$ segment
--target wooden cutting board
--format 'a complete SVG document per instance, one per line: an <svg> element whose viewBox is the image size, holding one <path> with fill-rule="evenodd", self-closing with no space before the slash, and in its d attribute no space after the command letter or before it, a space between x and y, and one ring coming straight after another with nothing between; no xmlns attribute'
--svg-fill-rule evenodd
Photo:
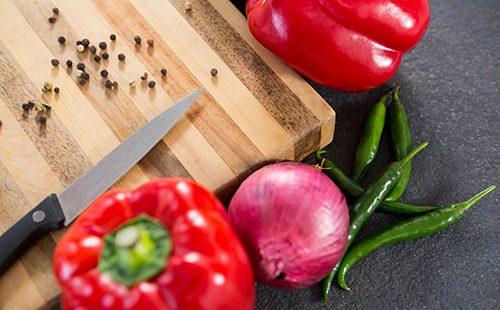
<svg viewBox="0 0 500 310"><path fill-rule="evenodd" d="M192 0L192 11L186 12L184 0L102 0L84 1L56 0L1 0L0 5L0 118L3 124L0 130L0 233L4 231L48 194L59 192L141 126L181 98L200 87L206 90L184 119L136 166L115 186L134 187L150 179L175 175L193 178L224 197L249 172L265 162L280 159L301 159L332 141L335 113L304 80L269 53L253 39L240 12L227 0ZM32 246L25 254L0 280L0 309L38 308L59 294L51 269L51 256L62 231L43 238ZM88 52L77 53L74 42L87 37L96 46L101 40L108 43L109 60L95 63ZM46 126L39 126L35 121L36 112L23 113L20 105L31 98L52 105ZM84 86L78 85L74 68L69 71L65 65L67 59L87 64L90 81ZM119 83L118 90L105 90L99 71L105 67L111 79ZM61 89L59 94L40 92L45 80ZM145 71L157 85L152 91L138 77ZM61 11L53 25L48 22L54 6ZM133 38L138 33L143 39L143 44L135 46ZM122 64L116 59L120 52L127 56ZM59 44L57 38L62 35L67 39L66 45ZM54 68L50 62L55 57L62 63ZM154 47L148 47L145 39L155 39ZM108 39L113 32L118 36L114 44ZM163 78L159 72L163 66L169 73ZM209 73L213 67L219 71L215 78ZM129 88L128 83L134 79L136 88Z"/></svg>

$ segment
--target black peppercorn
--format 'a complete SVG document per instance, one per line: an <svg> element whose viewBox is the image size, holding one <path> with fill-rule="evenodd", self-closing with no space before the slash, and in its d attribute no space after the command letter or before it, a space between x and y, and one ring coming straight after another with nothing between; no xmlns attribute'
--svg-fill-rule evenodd
<svg viewBox="0 0 500 310"><path fill-rule="evenodd" d="M80 85L84 85L86 82L86 80L82 78L80 80L79 78L79 83Z"/></svg>
<svg viewBox="0 0 500 310"><path fill-rule="evenodd" d="M104 50L108 47L107 46L106 42L101 42L99 44L99 48L102 50Z"/></svg>
<svg viewBox="0 0 500 310"><path fill-rule="evenodd" d="M135 43L137 44L141 44L141 37L138 35L137 34L134 38Z"/></svg>
<svg viewBox="0 0 500 310"><path fill-rule="evenodd" d="M124 61L125 59L125 55L124 54L120 54L119 53L118 58L120 61Z"/></svg>
<svg viewBox="0 0 500 310"><path fill-rule="evenodd" d="M150 88L154 88L156 83L154 82L156 81L149 81L148 84L149 89Z"/></svg>
<svg viewBox="0 0 500 310"><path fill-rule="evenodd" d="M71 60L67 60L66 63L67 67L70 67L68 68L72 67L73 63Z"/></svg>
<svg viewBox="0 0 500 310"><path fill-rule="evenodd" d="M101 61L101 57L99 55L95 55L94 57L94 61L99 62Z"/></svg>
<svg viewBox="0 0 500 310"><path fill-rule="evenodd" d="M103 59L106 60L109 58L109 54L107 53L103 53L102 56Z"/></svg>
<svg viewBox="0 0 500 310"><path fill-rule="evenodd" d="M0 119L0 127L1 127L3 123L2 122Z"/></svg>
<svg viewBox="0 0 500 310"><path fill-rule="evenodd" d="M100 71L100 75L105 78L106 77L108 76L108 71L104 69Z"/></svg>
<svg viewBox="0 0 500 310"><path fill-rule="evenodd" d="M57 19L55 18L57 17L49 17L48 20L48 22L52 24L55 23Z"/></svg>
<svg viewBox="0 0 500 310"><path fill-rule="evenodd" d="M217 76L218 72L219 71L215 68L213 68L210 70L210 74L214 77Z"/></svg>
<svg viewBox="0 0 500 310"><path fill-rule="evenodd" d="M163 76L166 76L167 74L167 69L163 68L160 70L160 71Z"/></svg>
<svg viewBox="0 0 500 310"><path fill-rule="evenodd" d="M111 34L110 36L110 40L115 41L116 39L116 35L115 34Z"/></svg>
<svg viewBox="0 0 500 310"><path fill-rule="evenodd" d="M52 12L56 15L60 14L59 13L59 9L56 7L55 6L52 10Z"/></svg>
<svg viewBox="0 0 500 310"><path fill-rule="evenodd" d="M82 41L78 40L77 42L76 40L76 45L79 46L77 45L82 45Z"/></svg>
<svg viewBox="0 0 500 310"><path fill-rule="evenodd" d="M107 81L106 79L104 86L106 87L104 88L111 89L113 85L113 84L109 79Z"/></svg>
<svg viewBox="0 0 500 310"><path fill-rule="evenodd" d="M140 76L140 79L144 81L147 80L148 77L148 73L146 72L144 72L143 75Z"/></svg>
<svg viewBox="0 0 500 310"><path fill-rule="evenodd" d="M59 87L54 87L53 90L56 94L60 92L60 91Z"/></svg>
<svg viewBox="0 0 500 310"><path fill-rule="evenodd" d="M84 71L81 77L83 77L81 78L85 80L89 80L90 77L89 73L85 72Z"/></svg>
<svg viewBox="0 0 500 310"><path fill-rule="evenodd" d="M38 117L37 120L39 124L44 125L46 124L47 118L43 115L42 115Z"/></svg>
<svg viewBox="0 0 500 310"><path fill-rule="evenodd" d="M30 108L28 103L25 103L21 105L21 106L24 111L28 111Z"/></svg>
<svg viewBox="0 0 500 310"><path fill-rule="evenodd" d="M61 44L65 44L66 40L64 36L59 36L58 38L58 42Z"/></svg>
<svg viewBox="0 0 500 310"><path fill-rule="evenodd" d="M28 106L31 110L34 106L35 108L36 101L34 99L30 99L27 103L28 103Z"/></svg>
<svg viewBox="0 0 500 310"><path fill-rule="evenodd" d="M79 70L83 70L81 71L85 70L85 64L80 62L80 63L77 64L77 69Z"/></svg>
<svg viewBox="0 0 500 310"><path fill-rule="evenodd" d="M86 48L90 45L90 41L87 39L82 39L81 44Z"/></svg>
<svg viewBox="0 0 500 310"><path fill-rule="evenodd" d="M51 106L49 104L45 103L42 104L43 109L47 110L51 110Z"/></svg>
<svg viewBox="0 0 500 310"><path fill-rule="evenodd" d="M118 87L118 83L119 82L115 81L112 83L113 88L117 88Z"/></svg>
<svg viewBox="0 0 500 310"><path fill-rule="evenodd" d="M97 52L97 48L93 45L92 44L89 48L89 51L93 54L95 54Z"/></svg>
<svg viewBox="0 0 500 310"><path fill-rule="evenodd" d="M147 39L146 43L147 41L147 43L150 47L154 46L154 40L152 39Z"/></svg>
<svg viewBox="0 0 500 310"><path fill-rule="evenodd" d="M54 67L57 67L59 64L59 60L55 59L53 59L52 58L51 63Z"/></svg>

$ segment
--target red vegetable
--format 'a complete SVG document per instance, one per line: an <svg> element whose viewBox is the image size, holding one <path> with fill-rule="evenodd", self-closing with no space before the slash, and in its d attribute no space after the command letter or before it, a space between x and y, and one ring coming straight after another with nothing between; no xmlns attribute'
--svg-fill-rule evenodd
<svg viewBox="0 0 500 310"><path fill-rule="evenodd" d="M300 288L309 286L319 281L327 275L338 261L344 250L347 241L349 222L348 210L345 197L336 185L324 174L310 166L300 163L286 162L267 166L255 172L241 184L230 203L229 214L232 223L246 247L252 261L256 276L262 283L285 288Z"/></svg>
<svg viewBox="0 0 500 310"><path fill-rule="evenodd" d="M345 91L354 92L369 90L385 82L395 74L399 67L403 54L414 47L420 41L429 23L429 6L427 0L248 0L246 6L249 28L257 40L292 67L310 79L330 87Z"/></svg>
<svg viewBox="0 0 500 310"><path fill-rule="evenodd" d="M236 235L229 225L227 216L222 206L213 194L192 181L175 178L169 178L148 183L134 190L115 190L107 193L93 203L77 220L59 242L54 257L54 269L62 290L62 302L65 309L252 309L254 304L254 283L250 263Z"/></svg>

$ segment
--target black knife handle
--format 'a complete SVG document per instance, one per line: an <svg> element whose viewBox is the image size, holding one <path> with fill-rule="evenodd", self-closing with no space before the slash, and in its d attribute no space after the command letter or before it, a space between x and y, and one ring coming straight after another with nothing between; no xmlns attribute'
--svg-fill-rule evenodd
<svg viewBox="0 0 500 310"><path fill-rule="evenodd" d="M52 194L45 198L42 202L29 212L2 235L0 237L0 275L4 274L7 269L17 260L27 247L43 235L51 231L59 229L63 227L65 218L58 199L56 195Z"/></svg>

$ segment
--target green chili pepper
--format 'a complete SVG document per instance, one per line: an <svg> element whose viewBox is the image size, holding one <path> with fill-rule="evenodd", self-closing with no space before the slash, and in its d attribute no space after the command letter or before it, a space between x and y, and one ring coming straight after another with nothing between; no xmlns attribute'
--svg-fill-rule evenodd
<svg viewBox="0 0 500 310"><path fill-rule="evenodd" d="M452 205L446 208L441 208L430 213L403 221L376 233L368 237L354 246L344 258L340 266L337 279L340 286L349 291L349 287L346 285L345 278L347 272L356 262L383 246L421 238L434 233L441 231L459 221L467 210L472 207L475 203L495 189L495 186L490 186L467 201Z"/></svg>
<svg viewBox="0 0 500 310"><path fill-rule="evenodd" d="M374 105L369 114L366 120L360 142L356 153L352 179L357 182L360 182L373 162L377 154L379 145L385 122L387 109L385 104L389 93L387 93L381 98L379 102Z"/></svg>
<svg viewBox="0 0 500 310"><path fill-rule="evenodd" d="M424 142L409 153L401 160L388 165L382 174L376 181L369 185L365 191L361 195L354 204L351 210L350 219L350 225L347 244L343 253L345 253L355 238L362 226L373 213L400 179L406 162L412 158L428 145L428 143ZM326 303L331 287L331 283L340 265L340 261L339 261L323 282L323 292L324 300Z"/></svg>
<svg viewBox="0 0 500 310"><path fill-rule="evenodd" d="M390 107L389 112L390 134L392 145L393 154L395 159L399 160L407 154L411 149L411 138L406 111L404 107L400 102L398 93L399 89L398 85L393 94L393 102ZM411 161L409 161L405 166L401 179L391 192L386 199L388 201L396 201L405 191L409 181L412 168Z"/></svg>
<svg viewBox="0 0 500 310"><path fill-rule="evenodd" d="M322 155L326 151L318 151L315 155L317 163L323 168L322 170L345 192L355 197L360 196L365 190L357 183L353 181L338 167L329 159L322 157ZM388 202L387 197L378 209L383 212L401 215L415 215L425 213L436 209L439 207L433 206L429 206L409 204L400 201Z"/></svg>

